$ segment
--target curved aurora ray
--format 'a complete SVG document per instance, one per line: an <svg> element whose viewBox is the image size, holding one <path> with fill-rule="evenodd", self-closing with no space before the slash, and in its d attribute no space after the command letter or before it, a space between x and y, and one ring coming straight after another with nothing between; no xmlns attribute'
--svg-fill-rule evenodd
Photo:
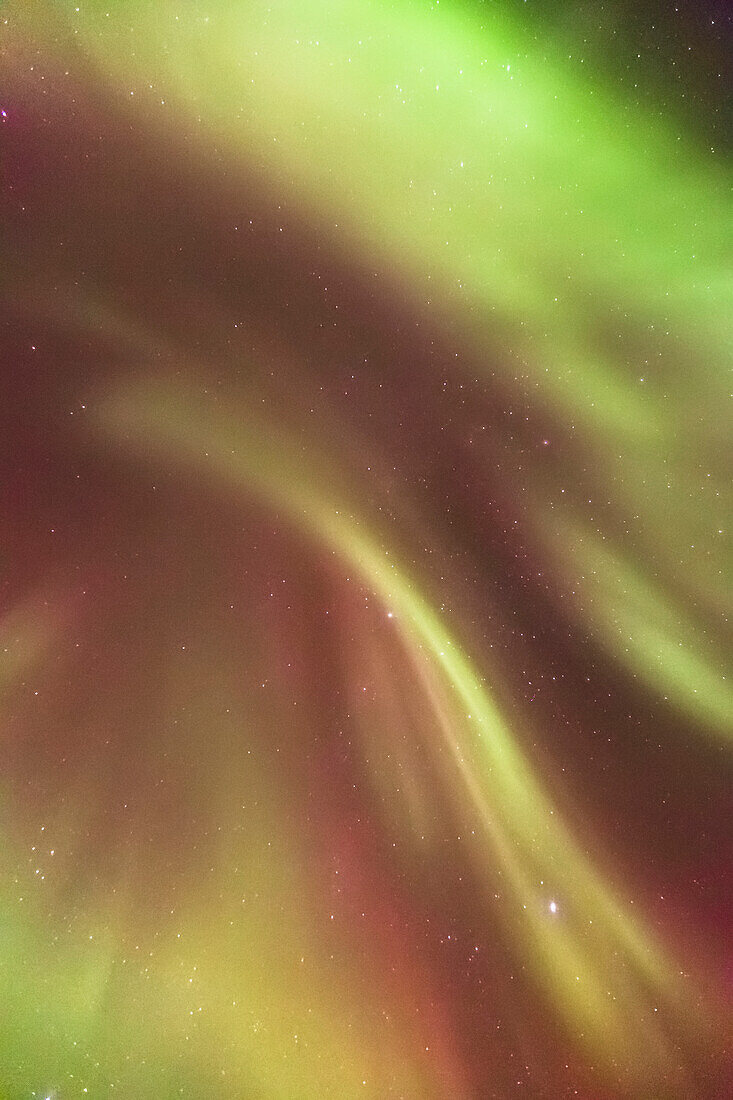
<svg viewBox="0 0 733 1100"><path fill-rule="evenodd" d="M340 555L349 571L357 570L387 608L391 608L440 719L445 743L469 800L474 804L492 851L506 877L515 904L509 919L522 925L539 958L538 978L570 1026L582 1026L593 1056L616 1064L621 1049L637 1068L638 1080L653 1079L670 1055L662 1031L639 1033L633 1021L641 1010L652 1016L660 999L670 1009L680 994L672 965L640 924L622 913L623 904L604 883L565 828L518 749L482 677L389 550L373 536L352 507L335 465L331 468L313 440L290 441L266 419L255 419L246 405L224 417L213 405L202 411L201 391L177 381L168 385L157 383L122 392L99 402L102 430L151 462L182 463L200 476L222 481L237 492L260 494L268 507L286 509L293 522ZM574 914L567 927L549 926L543 902L548 891L537 884L551 878L559 895L572 899ZM633 962L634 974L620 975L614 961L620 954ZM481 865L487 861L484 836L476 839L474 857Z"/></svg>

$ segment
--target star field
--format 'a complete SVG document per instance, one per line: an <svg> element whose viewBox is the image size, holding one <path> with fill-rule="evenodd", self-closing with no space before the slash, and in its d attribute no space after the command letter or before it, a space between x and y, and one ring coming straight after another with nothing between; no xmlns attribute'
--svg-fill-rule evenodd
<svg viewBox="0 0 733 1100"><path fill-rule="evenodd" d="M4 278L0 404L0 977L0 1100L49 1097L484 1100L494 1097L709 1098L728 1096L730 1031L730 418L730 15L725 4L369 1L21 2L0 12Z"/></svg>

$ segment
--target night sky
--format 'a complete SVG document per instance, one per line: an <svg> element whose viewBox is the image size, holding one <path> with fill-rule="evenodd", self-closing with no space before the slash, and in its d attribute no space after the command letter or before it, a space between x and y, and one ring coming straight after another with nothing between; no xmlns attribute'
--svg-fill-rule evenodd
<svg viewBox="0 0 733 1100"><path fill-rule="evenodd" d="M727 3L350 0L11 0L0 7L0 132L3 188L0 410L0 1099L484 1100L509 1096L703 1100L728 1097L733 968L730 578L732 21Z"/></svg>

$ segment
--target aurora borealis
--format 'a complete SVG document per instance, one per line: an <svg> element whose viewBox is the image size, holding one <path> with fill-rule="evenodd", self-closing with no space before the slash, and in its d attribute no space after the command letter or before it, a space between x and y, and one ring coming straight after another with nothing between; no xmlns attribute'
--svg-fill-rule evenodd
<svg viewBox="0 0 733 1100"><path fill-rule="evenodd" d="M576 4L500 2L166 0L14 1L2 6L3 360L0 376L0 830L0 1100L41 1097L483 1100L490 1097L700 1098L729 1096L731 791L730 581L731 139L725 68L731 21L723 4Z"/></svg>

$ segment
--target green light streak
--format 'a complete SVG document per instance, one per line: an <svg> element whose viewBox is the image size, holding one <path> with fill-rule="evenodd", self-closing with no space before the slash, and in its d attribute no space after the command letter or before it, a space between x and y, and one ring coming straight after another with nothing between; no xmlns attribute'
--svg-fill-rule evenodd
<svg viewBox="0 0 733 1100"><path fill-rule="evenodd" d="M654 1000L672 996L674 968L593 867L569 833L533 775L473 662L457 643L398 560L368 528L348 499L336 466L331 467L315 443L288 442L282 423L277 428L243 408L236 415L224 414L214 406L202 410L200 391L178 384L152 383L113 394L99 406L100 425L107 435L149 460L187 466L204 482L223 483L244 497L256 493L268 507L287 512L293 524L339 555L350 572L356 569L395 615L418 668L427 657L424 676L461 784L484 825L485 837L477 841L476 858L485 867L487 841L505 876L513 897L512 925L521 926L537 950L527 957L540 960L535 975L570 1027L581 1028L596 1057L613 1059L621 1048L629 1051L644 1043L644 1065L663 1064L668 1053L661 1031L655 1032L657 1047L650 1045L650 1031L640 1037L631 1020ZM559 895L572 899L573 919L562 925L549 922L540 902L539 879L552 880ZM620 955L626 962L622 973L615 962Z"/></svg>

